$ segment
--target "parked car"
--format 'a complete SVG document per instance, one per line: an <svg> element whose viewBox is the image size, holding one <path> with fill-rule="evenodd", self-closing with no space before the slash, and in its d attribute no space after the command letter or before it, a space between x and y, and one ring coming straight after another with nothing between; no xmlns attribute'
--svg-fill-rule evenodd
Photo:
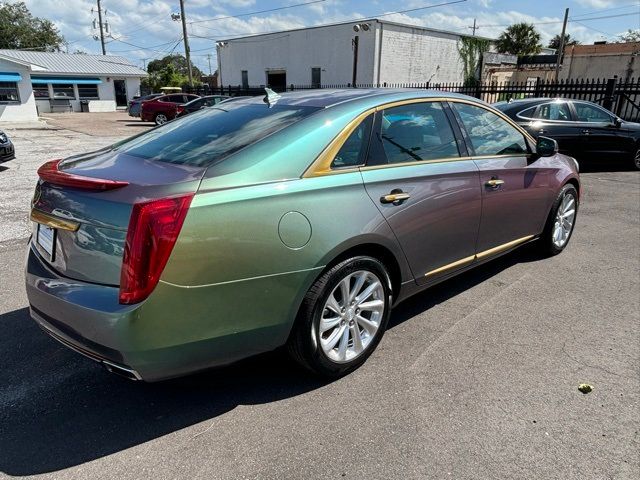
<svg viewBox="0 0 640 480"><path fill-rule="evenodd" d="M8 136L0 129L0 163L3 163L7 161L11 160L15 158L15 148Z"/></svg>
<svg viewBox="0 0 640 480"><path fill-rule="evenodd" d="M199 110L203 108L213 106L231 97L219 95L213 95L211 96L204 96L193 100L183 105L177 106L177 112L176 117L184 116Z"/></svg>
<svg viewBox="0 0 640 480"><path fill-rule="evenodd" d="M127 378L155 381L225 364L286 345L294 358L313 372L330 377L342 376L361 365L381 341L393 305L435 284L535 240L545 256L561 253L571 238L579 203L580 185L576 161L558 153L555 140L532 136L486 103L457 94L423 91L350 89L327 92L300 92L230 101L225 108L207 108L101 150L43 164L31 214L35 230L27 252L26 285L32 318L51 336Z"/></svg>
<svg viewBox="0 0 640 480"><path fill-rule="evenodd" d="M128 112L129 116L136 117L140 117L141 105L144 101L152 100L153 99L162 96L163 94L155 93L135 98L129 101Z"/></svg>
<svg viewBox="0 0 640 480"><path fill-rule="evenodd" d="M575 157L579 160L606 162L619 161L633 164L635 168L640 169L640 124L624 121L609 111L594 103L581 100L536 98L495 103L495 107L502 111L533 135L544 135L554 139L558 142L561 153Z"/></svg>
<svg viewBox="0 0 640 480"><path fill-rule="evenodd" d="M155 122L157 126L163 124L170 120L174 119L177 113L177 107L200 97L192 94L176 93L157 97L153 99L142 102L140 116L142 121Z"/></svg>

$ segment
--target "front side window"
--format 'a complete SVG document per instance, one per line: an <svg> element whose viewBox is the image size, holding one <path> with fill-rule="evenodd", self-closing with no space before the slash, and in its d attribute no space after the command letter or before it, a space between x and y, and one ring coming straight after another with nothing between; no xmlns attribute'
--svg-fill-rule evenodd
<svg viewBox="0 0 640 480"><path fill-rule="evenodd" d="M381 142L386 160L389 164L430 160L445 159L460 156L454 133L441 103L437 102L425 102L389 108L383 111L378 141Z"/></svg>
<svg viewBox="0 0 640 480"><path fill-rule="evenodd" d="M126 140L114 145L115 151L136 157L157 161L195 166L207 166L236 152L302 119L319 109L315 107L289 106L274 106L270 108L266 105L241 105L231 103L200 110L177 121L167 123L141 135Z"/></svg>
<svg viewBox="0 0 640 480"><path fill-rule="evenodd" d="M49 99L49 89L47 84L32 84L32 89L34 93L34 96L36 100L41 99Z"/></svg>
<svg viewBox="0 0 640 480"><path fill-rule="evenodd" d="M75 99L75 95L74 91L73 84L54 84L53 87L54 99L68 99L72 100Z"/></svg>
<svg viewBox="0 0 640 480"><path fill-rule="evenodd" d="M5 102L12 103L20 101L18 87L16 82L0 82L0 102Z"/></svg>
<svg viewBox="0 0 640 480"><path fill-rule="evenodd" d="M351 134L342 146L338 153L331 164L332 169L358 166L365 163L369 136L373 119L373 113L363 121L356 128Z"/></svg>
<svg viewBox="0 0 640 480"><path fill-rule="evenodd" d="M528 153L527 143L523 134L517 129L502 118L487 109L478 106L461 103L454 103L455 108L469 137L475 155L484 156L519 154L524 154Z"/></svg>
<svg viewBox="0 0 640 480"><path fill-rule="evenodd" d="M577 120L581 122L594 122L609 123L613 122L612 116L603 110L597 107L584 103L578 103L574 103L576 111L577 116Z"/></svg>
<svg viewBox="0 0 640 480"><path fill-rule="evenodd" d="M78 94L81 99L99 99L98 90L98 85L78 85Z"/></svg>

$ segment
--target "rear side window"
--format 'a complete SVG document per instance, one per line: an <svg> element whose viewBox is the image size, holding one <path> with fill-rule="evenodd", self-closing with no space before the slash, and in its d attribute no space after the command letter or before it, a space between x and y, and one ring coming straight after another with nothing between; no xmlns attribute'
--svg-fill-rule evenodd
<svg viewBox="0 0 640 480"><path fill-rule="evenodd" d="M542 120L559 121L571 121L572 119L568 104L564 102L555 102L538 105L540 106L530 108L518 114L518 116L522 118Z"/></svg>
<svg viewBox="0 0 640 480"><path fill-rule="evenodd" d="M248 105L232 104L201 110L114 145L116 151L141 158L171 163L198 166L207 166L275 132L300 120L319 109L314 107L286 106L275 106L269 109L267 105L252 104Z"/></svg>
<svg viewBox="0 0 640 480"><path fill-rule="evenodd" d="M429 160L443 159L460 156L455 137L451 126L442 106L439 102L425 102L389 108L383 111L377 141L381 143L386 161L391 164Z"/></svg>
<svg viewBox="0 0 640 480"><path fill-rule="evenodd" d="M345 142L334 159L331 165L331 169L357 166L365 163L370 131L373 119L373 113L358 125Z"/></svg>
<svg viewBox="0 0 640 480"><path fill-rule="evenodd" d="M475 155L490 155L527 154L528 150L524 135L512 125L494 113L482 107L461 103L454 103L454 107L458 113L471 142Z"/></svg>

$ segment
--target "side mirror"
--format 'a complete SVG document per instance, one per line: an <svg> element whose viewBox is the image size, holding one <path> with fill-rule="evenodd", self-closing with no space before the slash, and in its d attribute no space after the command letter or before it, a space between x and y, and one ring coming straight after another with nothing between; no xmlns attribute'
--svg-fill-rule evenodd
<svg viewBox="0 0 640 480"><path fill-rule="evenodd" d="M613 123L614 127L619 128L622 126L622 121L619 117L615 117L614 121Z"/></svg>
<svg viewBox="0 0 640 480"><path fill-rule="evenodd" d="M538 136L536 143L536 154L541 157L549 157L555 155L559 150L557 141L553 139L542 136Z"/></svg>

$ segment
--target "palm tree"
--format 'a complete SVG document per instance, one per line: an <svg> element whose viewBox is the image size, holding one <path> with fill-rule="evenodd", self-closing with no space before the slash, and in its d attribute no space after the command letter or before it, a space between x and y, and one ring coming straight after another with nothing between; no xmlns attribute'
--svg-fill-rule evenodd
<svg viewBox="0 0 640 480"><path fill-rule="evenodd" d="M548 45L549 48L553 48L556 49L560 48L560 38L561 38L560 34L556 34L550 41ZM567 46L576 45L580 43L579 41L573 38L571 38L570 34L565 34L565 39L564 44L565 48Z"/></svg>
<svg viewBox="0 0 640 480"><path fill-rule="evenodd" d="M541 36L532 24L524 23L518 23L510 26L499 36L496 45L497 49L499 53L508 53L520 56L525 55L533 55L539 53L542 47L540 40Z"/></svg>

